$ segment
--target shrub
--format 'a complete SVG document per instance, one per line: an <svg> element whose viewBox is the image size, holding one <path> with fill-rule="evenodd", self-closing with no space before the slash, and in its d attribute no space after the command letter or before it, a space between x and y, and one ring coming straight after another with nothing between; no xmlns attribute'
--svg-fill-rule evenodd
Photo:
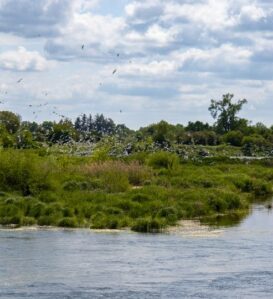
<svg viewBox="0 0 273 299"><path fill-rule="evenodd" d="M255 180L254 182L253 191L256 196L264 196L272 194L272 188L271 184L267 183L262 180Z"/></svg>
<svg viewBox="0 0 273 299"><path fill-rule="evenodd" d="M75 228L77 227L77 220L76 222L75 218L69 217L64 217L66 218L62 218L58 223L59 228L60 227Z"/></svg>
<svg viewBox="0 0 273 299"><path fill-rule="evenodd" d="M104 213L98 212L91 218L91 224L90 228L95 229L116 229L120 227L120 221L119 216L112 215L105 215Z"/></svg>
<svg viewBox="0 0 273 299"><path fill-rule="evenodd" d="M179 159L177 155L172 153L165 152L161 151L163 152L158 152L150 155L149 159L148 160L148 165L153 167L154 168L164 168L172 170L177 168L179 164Z"/></svg>
<svg viewBox="0 0 273 299"><path fill-rule="evenodd" d="M24 226L31 226L36 224L36 220L32 217L22 217L21 221L21 225Z"/></svg>
<svg viewBox="0 0 273 299"><path fill-rule="evenodd" d="M158 212L157 216L162 218L166 218L167 221L170 225L170 223L173 224L178 220L178 217L176 209L172 207L165 207L167 208L163 208Z"/></svg>
<svg viewBox="0 0 273 299"><path fill-rule="evenodd" d="M242 205L240 198L237 194L232 193L228 193L224 195L224 199L227 203L227 209L231 210L235 210L240 208Z"/></svg>
<svg viewBox="0 0 273 299"><path fill-rule="evenodd" d="M137 232L152 233L158 233L162 231L166 226L166 224L163 220L155 218L138 218L135 223L132 227L132 230Z"/></svg>
<svg viewBox="0 0 273 299"><path fill-rule="evenodd" d="M58 222L58 220L56 216L42 216L38 218L38 225L43 226L55 226Z"/></svg>
<svg viewBox="0 0 273 299"><path fill-rule="evenodd" d="M20 226L21 222L21 217L18 215L13 215L15 216L10 216L0 217L0 224L3 225L15 225Z"/></svg>
<svg viewBox="0 0 273 299"><path fill-rule="evenodd" d="M66 207L62 209L63 216L66 217L72 217L74 214L72 209L67 207Z"/></svg>
<svg viewBox="0 0 273 299"><path fill-rule="evenodd" d="M14 150L8 150L1 152L0 161L0 187L4 190L20 191L22 195L27 196L31 194L35 194L42 190L51 188L51 183L48 176L49 173L42 163L39 157L31 153L18 151Z"/></svg>
<svg viewBox="0 0 273 299"><path fill-rule="evenodd" d="M48 203L57 202L58 200L58 196L55 194L51 192L45 191L40 194L39 199L41 202Z"/></svg>
<svg viewBox="0 0 273 299"><path fill-rule="evenodd" d="M226 143L228 143L233 146L240 146L242 145L243 135L240 131L231 131L227 133L226 133L223 138Z"/></svg>
<svg viewBox="0 0 273 299"><path fill-rule="evenodd" d="M214 210L212 211L218 212L222 212L226 211L227 207L227 203L226 202L221 196L222 195L218 195L212 196L212 194L208 201L209 206Z"/></svg>
<svg viewBox="0 0 273 299"><path fill-rule="evenodd" d="M45 208L45 205L42 203L38 202L33 205L31 205L28 212L28 216L30 216L36 218L40 217L44 212Z"/></svg>
<svg viewBox="0 0 273 299"><path fill-rule="evenodd" d="M73 191L80 190L80 185L77 181L73 180L72 180L65 182L63 185L63 189L66 191Z"/></svg>

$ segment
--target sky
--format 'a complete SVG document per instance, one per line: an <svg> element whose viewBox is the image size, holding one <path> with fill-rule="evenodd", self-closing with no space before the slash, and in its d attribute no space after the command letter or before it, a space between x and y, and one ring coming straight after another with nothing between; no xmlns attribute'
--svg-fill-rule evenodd
<svg viewBox="0 0 273 299"><path fill-rule="evenodd" d="M101 113L119 123L123 123L134 129L164 120L174 124L197 120L213 122L208 110L211 99L221 99L223 94L232 93L235 100L245 98L249 101L240 115L254 122L262 122L267 125L272 125L273 91L273 4L271 0L72 0L0 0L0 109L13 111L21 115L23 119L33 121L58 120L60 114L73 119L83 113L92 114Z"/></svg>

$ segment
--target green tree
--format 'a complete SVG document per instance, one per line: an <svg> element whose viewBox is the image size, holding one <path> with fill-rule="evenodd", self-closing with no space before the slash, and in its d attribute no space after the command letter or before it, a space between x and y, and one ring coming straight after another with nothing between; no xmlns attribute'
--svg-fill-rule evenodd
<svg viewBox="0 0 273 299"><path fill-rule="evenodd" d="M53 142L54 143L59 143L64 144L76 139L77 135L77 133L72 122L71 121L66 119L67 120L62 120L58 123L53 125L53 130L49 135L49 141Z"/></svg>
<svg viewBox="0 0 273 299"><path fill-rule="evenodd" d="M209 110L213 118L216 119L216 128L219 133L225 133L230 131L231 130L237 130L240 119L236 116L240 111L241 110L243 105L247 103L246 99L239 100L235 103L232 102L234 95L229 93L224 95L223 94L222 100L218 101L212 99L211 102L211 106L210 104Z"/></svg>
<svg viewBox="0 0 273 299"><path fill-rule="evenodd" d="M210 127L208 123L204 123L200 121L192 122L190 121L185 129L186 129L186 131L196 132L203 131L207 131L211 128Z"/></svg>
<svg viewBox="0 0 273 299"><path fill-rule="evenodd" d="M6 148L13 147L15 144L15 140L14 135L10 134L7 130L5 126L0 124L0 146L4 147L2 148Z"/></svg>
<svg viewBox="0 0 273 299"><path fill-rule="evenodd" d="M0 111L0 125L4 126L9 133L12 134L16 133L18 130L20 126L20 122L21 122L20 116L12 112L8 111Z"/></svg>

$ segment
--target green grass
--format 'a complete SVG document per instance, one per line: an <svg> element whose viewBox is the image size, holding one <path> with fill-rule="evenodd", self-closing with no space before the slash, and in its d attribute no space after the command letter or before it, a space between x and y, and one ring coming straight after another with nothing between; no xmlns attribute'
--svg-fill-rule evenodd
<svg viewBox="0 0 273 299"><path fill-rule="evenodd" d="M72 157L52 154L41 156L38 151L18 150L6 150L1 152L0 159L0 225L7 225L23 226L34 225L67 227L71 228L80 227L99 229L111 229L130 228L135 231L142 232L160 232L169 226L176 225L179 220L186 219L218 219L224 215L245 215L253 201L266 198L272 194L273 174L272 163L268 161L246 163L234 160L211 158L193 162L182 161L174 153L160 152L154 154L144 153L130 157L126 159L117 159L98 162L89 157ZM228 222L226 218L221 218L223 222Z"/></svg>

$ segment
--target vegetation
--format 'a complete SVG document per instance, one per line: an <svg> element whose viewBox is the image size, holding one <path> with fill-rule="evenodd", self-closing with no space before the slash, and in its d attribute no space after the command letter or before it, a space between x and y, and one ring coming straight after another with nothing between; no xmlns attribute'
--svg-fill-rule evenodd
<svg viewBox="0 0 273 299"><path fill-rule="evenodd" d="M263 198L272 193L273 171L270 166L272 161L267 160L258 162L254 161L248 164L232 160L205 159L193 162L184 160L174 153L161 152L153 153L142 153L142 157L132 155L122 159L113 158L103 162L94 162L91 157L72 157L65 154L61 155L51 154L43 155L37 150L26 150L6 149L1 151L0 160L0 224L5 225L11 224L16 226L25 225L57 226L64 227L88 227L98 229L106 228L113 229L130 227L134 230L142 232L155 232L160 231L170 225L175 225L179 219L200 218L224 214L232 214L248 210L250 204L256 197Z"/></svg>
<svg viewBox="0 0 273 299"><path fill-rule="evenodd" d="M246 101L242 100L232 104L232 95L226 94L221 101L212 101L209 109L216 121L213 126L199 122L191 122L186 126L168 124L165 120L133 132L124 125L116 125L112 120L100 115L94 117L85 115L78 117L74 124L71 120L63 119L59 123L46 121L41 124L26 122L22 122L20 116L8 111L0 111L0 225L10 225L15 226L32 225L70 227L88 227L96 229L107 229L128 228L141 232L159 232L183 219L197 218L203 221L225 215L231 215L236 218L247 213L252 200L267 198L272 193L273 173L271 157L273 153L273 128L268 128L262 124L250 125L248 121L238 117L238 113Z"/></svg>

